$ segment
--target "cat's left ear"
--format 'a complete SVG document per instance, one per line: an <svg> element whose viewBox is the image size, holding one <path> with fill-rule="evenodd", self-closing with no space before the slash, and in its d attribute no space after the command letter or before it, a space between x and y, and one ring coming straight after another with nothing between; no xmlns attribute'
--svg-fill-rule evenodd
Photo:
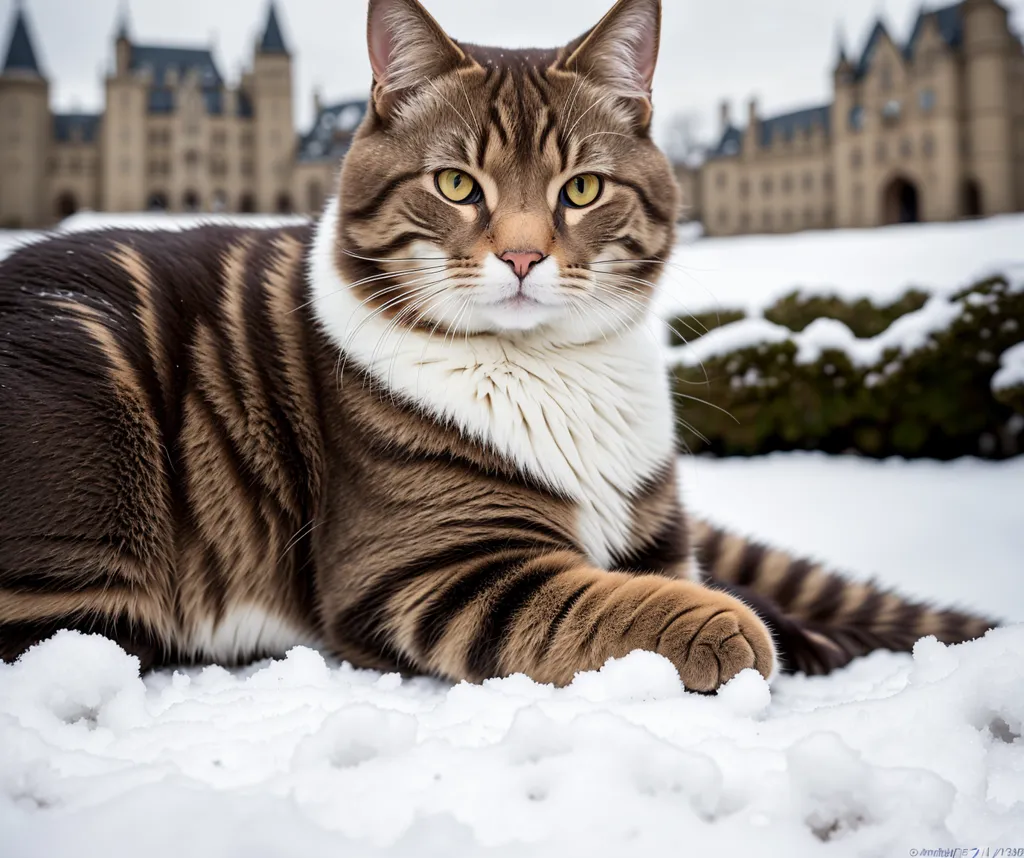
<svg viewBox="0 0 1024 858"><path fill-rule="evenodd" d="M638 101L645 126L650 119L652 86L660 42L661 0L618 0L614 7L589 31L566 48L556 67L568 71L575 71L594 79L621 97Z"/></svg>
<svg viewBox="0 0 1024 858"><path fill-rule="evenodd" d="M385 114L406 94L425 84L429 80L471 62L460 48L417 0L369 0L367 35L370 62L374 76L373 101L378 113Z"/></svg>

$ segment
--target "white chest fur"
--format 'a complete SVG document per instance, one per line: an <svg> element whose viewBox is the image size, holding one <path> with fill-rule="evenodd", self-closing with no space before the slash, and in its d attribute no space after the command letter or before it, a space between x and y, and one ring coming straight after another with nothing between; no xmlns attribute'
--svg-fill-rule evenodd
<svg viewBox="0 0 1024 858"><path fill-rule="evenodd" d="M391 328L371 314L340 280L333 258L335 215L332 203L319 226L310 267L314 304L320 323L348 357L372 373L379 382L516 463L521 470L577 501L579 538L594 563L606 567L614 555L627 549L630 526L629 496L669 460L673 452L673 419L667 377L659 347L647 329L640 327L592 344L555 346L533 338L447 337Z"/></svg>

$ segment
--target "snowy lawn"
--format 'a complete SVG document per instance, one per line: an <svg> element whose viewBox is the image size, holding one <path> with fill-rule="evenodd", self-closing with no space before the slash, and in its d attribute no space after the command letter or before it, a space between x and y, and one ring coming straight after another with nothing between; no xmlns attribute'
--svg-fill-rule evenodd
<svg viewBox="0 0 1024 858"><path fill-rule="evenodd" d="M577 856L670 855L781 856L912 856L927 849L1024 849L1024 624L956 648L922 640L913 656L877 653L828 678L782 677L771 687L748 671L713 696L686 694L667 661L639 652L558 690L518 676L473 687L359 671L299 648L286 659L231 672L215 667L137 677L136 663L108 641L65 633L0 669L0 858L246 856ZM875 575L915 596L966 605L1018 623L1024 620L1024 461L880 462L792 453L744 460L683 459L683 495L694 512L860 575ZM942 294L1024 262L1024 216L971 223L764 238L702 240L677 252L669 289L688 307L761 307L798 286L889 299L913 284ZM0 233L0 254L28 234Z"/></svg>

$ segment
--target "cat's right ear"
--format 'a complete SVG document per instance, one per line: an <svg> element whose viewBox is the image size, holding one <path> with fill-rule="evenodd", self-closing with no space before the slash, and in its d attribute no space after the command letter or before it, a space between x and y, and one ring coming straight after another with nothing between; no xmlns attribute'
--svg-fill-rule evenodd
<svg viewBox="0 0 1024 858"><path fill-rule="evenodd" d="M381 116L389 113L401 98L429 80L470 62L466 55L417 0L369 0L367 32L369 55L373 76L372 96L374 107Z"/></svg>

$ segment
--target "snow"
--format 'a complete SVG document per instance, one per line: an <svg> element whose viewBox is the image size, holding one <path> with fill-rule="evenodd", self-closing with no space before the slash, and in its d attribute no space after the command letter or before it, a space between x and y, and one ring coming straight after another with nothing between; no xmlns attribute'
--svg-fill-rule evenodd
<svg viewBox="0 0 1024 858"><path fill-rule="evenodd" d="M910 848L1024 843L1024 626L994 631L981 641L950 648L924 638L910 657L878 652L828 679L784 678L772 689L753 671L745 671L712 697L684 693L669 662L638 651L558 690L515 676L473 687L357 671L299 647L283 659L233 673L214 667L137 677L135 661L106 639L65 632L32 650L13 666L0 666L0 826L6 853L19 858L148 856L531 855L704 854L786 856L903 855Z"/></svg>
<svg viewBox="0 0 1024 858"><path fill-rule="evenodd" d="M663 315L723 309L740 309L754 315L793 290L889 302L913 286L934 294L946 295L990 275L1024 271L1024 213L965 222L905 225L873 229L813 231L787 235L704 238L679 244L665 270L659 307Z"/></svg>
<svg viewBox="0 0 1024 858"><path fill-rule="evenodd" d="M157 229L180 231L207 224L265 228L306 224L310 218L300 215L277 215L255 214L249 215L204 213L188 214L170 214L159 212L121 213L101 213L82 211L63 220L57 228L57 232L77 232L100 228Z"/></svg>
<svg viewBox="0 0 1024 858"><path fill-rule="evenodd" d="M1000 367L992 378L992 389L997 391L1019 386L1024 386L1024 342L1015 345L1003 352L1000 361Z"/></svg>
<svg viewBox="0 0 1024 858"><path fill-rule="evenodd" d="M836 319L816 318L803 330L798 332L756 316L739 320L714 329L688 344L677 347L670 352L670 361L690 366L696 366L709 359L726 355L739 349L791 340L797 347L796 363L812 363L818 360L824 351L829 349L845 352L854 364L864 367L876 365L888 350L897 349L906 355L925 346L931 335L948 327L961 311L959 302L938 294L927 301L924 306L897 319L885 330L872 338L857 338L846 324Z"/></svg>

